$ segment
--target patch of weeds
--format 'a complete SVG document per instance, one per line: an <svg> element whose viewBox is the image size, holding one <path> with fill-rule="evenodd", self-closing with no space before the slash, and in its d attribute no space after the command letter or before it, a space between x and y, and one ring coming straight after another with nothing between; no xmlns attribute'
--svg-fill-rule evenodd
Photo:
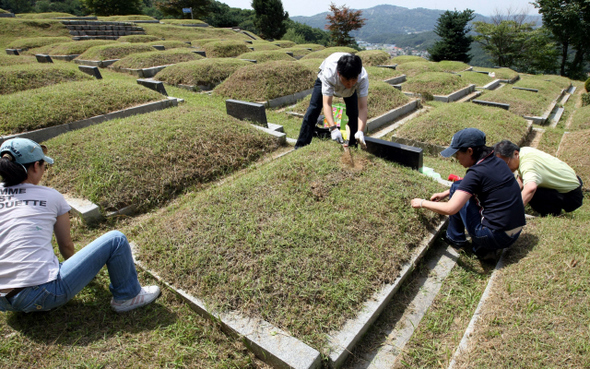
<svg viewBox="0 0 590 369"><path fill-rule="evenodd" d="M408 79L403 85L403 90L405 91L421 93L428 92L433 95L447 95L469 85L466 81L462 80L460 76L453 74L441 72L426 72L414 76Z"/></svg>
<svg viewBox="0 0 590 369"><path fill-rule="evenodd" d="M241 41L236 41L228 40L226 41L215 41L206 43L201 46L205 50L207 57L214 58L220 58L235 57L244 53L252 51L247 47L245 42Z"/></svg>
<svg viewBox="0 0 590 369"><path fill-rule="evenodd" d="M160 205L188 188L210 182L239 169L246 167L263 155L276 149L277 144L270 136L245 123L226 115L224 111L205 108L197 109L191 106L183 106L109 122L67 133L46 142L52 149L53 157L59 165L53 167L47 178L47 184L65 193L89 199L100 206L103 211L118 210L133 203L140 211ZM125 137L125 144L121 145L121 137Z"/></svg>
<svg viewBox="0 0 590 369"><path fill-rule="evenodd" d="M358 51L354 49L349 47L329 47L324 49L316 51L315 51L303 57L302 60L305 59L324 59L331 55L332 54L338 52L344 52L354 54Z"/></svg>
<svg viewBox="0 0 590 369"><path fill-rule="evenodd" d="M151 45L141 44L127 44L120 43L116 44L112 44L95 46L88 49L76 58L79 60L107 60L120 59L131 54L154 51L154 49Z"/></svg>
<svg viewBox="0 0 590 369"><path fill-rule="evenodd" d="M281 60L288 61L295 61L295 59L289 55L282 49L276 50L253 51L240 55L236 58L241 59L248 59L255 60L259 63L264 63L264 62Z"/></svg>
<svg viewBox="0 0 590 369"><path fill-rule="evenodd" d="M92 77L84 73L80 72L76 66L69 64L62 63L58 64L38 64L26 64L0 67L0 95L8 94L17 92L65 82L88 80L92 80Z"/></svg>
<svg viewBox="0 0 590 369"><path fill-rule="evenodd" d="M148 102L162 100L163 95L132 82L97 80L86 81L62 83L7 95L0 99L0 133L5 134L13 134L67 123L126 108Z"/></svg>
<svg viewBox="0 0 590 369"><path fill-rule="evenodd" d="M170 66L159 72L156 76L157 79L172 85L177 85L181 84L188 85L214 86L222 82L226 79L233 73L240 68L252 65L252 63L247 61L229 58L221 59L208 58L190 62L180 63Z"/></svg>
<svg viewBox="0 0 590 369"><path fill-rule="evenodd" d="M392 135L434 145L449 146L453 134L464 128L475 127L486 133L487 145L491 146L505 138L518 144L523 140L527 132L527 124L526 120L502 109L474 104L461 103L443 104L439 107L409 121L394 131ZM389 140L391 136L387 136Z"/></svg>
<svg viewBox="0 0 590 369"><path fill-rule="evenodd" d="M221 84L215 88L214 94L218 94L229 98L250 101L263 101L296 93L312 88L318 75L307 68L295 62L285 61L272 61L260 65L255 64L239 69Z"/></svg>
<svg viewBox="0 0 590 369"><path fill-rule="evenodd" d="M590 105L590 93L583 93L581 96L582 106L584 107Z"/></svg>
<svg viewBox="0 0 590 369"><path fill-rule="evenodd" d="M204 57L186 49L182 48L183 49L174 49L162 51L143 52L136 54L132 54L122 58L108 67L115 69L120 68L130 68L134 69L147 68L171 64L176 64L181 62L185 62L203 59Z"/></svg>
<svg viewBox="0 0 590 369"><path fill-rule="evenodd" d="M67 42L73 42L72 38L66 37L34 37L32 38L24 38L12 41L7 47L13 49L31 49L52 44Z"/></svg>
<svg viewBox="0 0 590 369"><path fill-rule="evenodd" d="M360 57L363 63L363 67L375 66L380 65L386 65L390 58L390 54L385 51L381 50L364 50L366 51L361 51L356 54Z"/></svg>
<svg viewBox="0 0 590 369"><path fill-rule="evenodd" d="M326 334L341 327L346 320L355 316L366 299L381 286L394 280L400 267L408 258L410 253L442 218L431 212L417 211L409 206L409 199L442 190L435 181L424 181L419 173L379 159L361 151L354 151L354 167L350 166L349 156L333 143L319 141L217 187L184 196L175 203L144 220L136 227L128 232L141 248L139 258L169 282L205 300L208 305L223 310L237 310L249 316L263 318L317 348L323 349Z"/></svg>
<svg viewBox="0 0 590 369"><path fill-rule="evenodd" d="M158 41L162 40L159 37L151 35L129 35L125 36L121 36L116 40L120 42L139 43L146 43L154 41Z"/></svg>

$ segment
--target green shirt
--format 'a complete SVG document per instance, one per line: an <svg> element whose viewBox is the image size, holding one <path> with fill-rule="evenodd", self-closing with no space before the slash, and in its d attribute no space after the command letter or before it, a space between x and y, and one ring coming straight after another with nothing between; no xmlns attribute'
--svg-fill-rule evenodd
<svg viewBox="0 0 590 369"><path fill-rule="evenodd" d="M564 162L540 150L530 147L521 147L519 154L520 162L518 171L524 185L530 182L534 182L539 187L554 189L561 193L567 193L581 186L573 169Z"/></svg>

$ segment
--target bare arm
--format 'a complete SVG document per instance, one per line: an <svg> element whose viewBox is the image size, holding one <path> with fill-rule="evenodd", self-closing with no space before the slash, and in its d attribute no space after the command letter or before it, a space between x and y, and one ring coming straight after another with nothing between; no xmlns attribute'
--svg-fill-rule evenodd
<svg viewBox="0 0 590 369"><path fill-rule="evenodd" d="M72 256L75 252L74 244L71 238L70 231L70 224L69 213L65 213L65 214L58 216L55 223L54 228L55 237L58 244L59 250L61 254L64 258L66 260Z"/></svg>
<svg viewBox="0 0 590 369"><path fill-rule="evenodd" d="M359 115L358 116L358 131L364 132L366 126L368 111L368 107L367 103L368 101L368 97L366 96L364 97L360 97L358 100Z"/></svg>
<svg viewBox="0 0 590 369"><path fill-rule="evenodd" d="M537 184L534 182L528 182L522 189L521 195L522 195L523 204L527 206L528 203L533 197L535 193L537 188Z"/></svg>
<svg viewBox="0 0 590 369"><path fill-rule="evenodd" d="M335 123L333 117L333 112L332 103L333 97L331 96L323 95L323 110L325 118L330 128L331 127L335 125Z"/></svg>
<svg viewBox="0 0 590 369"><path fill-rule="evenodd" d="M466 192L462 191L456 191L451 199L447 202L430 201L428 200L417 198L411 200L411 206L414 208L418 208L422 207L444 215L451 215L455 214L465 205L472 195ZM441 195L439 194L435 194L431 198L435 198L435 195Z"/></svg>

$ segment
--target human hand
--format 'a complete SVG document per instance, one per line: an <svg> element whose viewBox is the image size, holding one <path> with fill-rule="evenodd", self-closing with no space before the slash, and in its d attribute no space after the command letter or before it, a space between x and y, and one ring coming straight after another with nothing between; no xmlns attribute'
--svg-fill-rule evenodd
<svg viewBox="0 0 590 369"><path fill-rule="evenodd" d="M437 202L445 198L446 197L444 193L436 193L431 196L430 201L434 201Z"/></svg>
<svg viewBox="0 0 590 369"><path fill-rule="evenodd" d="M411 206L414 208L422 208L423 202L427 200L419 198L415 198L411 200Z"/></svg>
<svg viewBox="0 0 590 369"><path fill-rule="evenodd" d="M332 140L338 142L339 144L343 144L344 142L342 135L339 129L337 127L332 130L331 131L331 136Z"/></svg>
<svg viewBox="0 0 590 369"><path fill-rule="evenodd" d="M366 144L363 131L357 131L355 134L355 139L363 146L361 147L366 147Z"/></svg>

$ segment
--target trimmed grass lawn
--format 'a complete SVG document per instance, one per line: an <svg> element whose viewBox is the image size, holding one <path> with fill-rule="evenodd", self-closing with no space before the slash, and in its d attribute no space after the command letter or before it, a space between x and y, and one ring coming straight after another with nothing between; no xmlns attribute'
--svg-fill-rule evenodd
<svg viewBox="0 0 590 369"><path fill-rule="evenodd" d="M437 182L427 180L417 172L374 157L366 152L353 150L354 168L350 163L350 157L337 144L317 140L312 144L217 187L187 195L141 222L135 229L129 231L140 250L139 259L173 284L203 299L212 308L223 310L238 310L249 316L261 317L320 350L324 347L326 335L357 314L363 302L384 283L393 281L412 250L425 238L427 229L439 223L441 217L431 212L416 211L409 206L409 199L443 190Z"/></svg>
<svg viewBox="0 0 590 369"><path fill-rule="evenodd" d="M0 95L8 94L31 89L39 88L44 86L53 85L65 82L91 80L94 78L79 71L76 65L63 63L47 64L23 64L4 67L0 67Z"/></svg>
<svg viewBox="0 0 590 369"><path fill-rule="evenodd" d="M152 52L155 50L151 45L141 44L140 43L132 44L116 43L118 44L112 44L96 46L90 48L76 58L79 60L107 60L120 59L124 57L135 53Z"/></svg>
<svg viewBox="0 0 590 369"><path fill-rule="evenodd" d="M463 88L468 87L469 83L463 79L459 75L442 72L425 72L408 78L407 81L402 84L402 90L406 92L418 93L422 94L427 93L434 95L448 95Z"/></svg>
<svg viewBox="0 0 590 369"><path fill-rule="evenodd" d="M494 73L496 79L511 80L518 76L517 72L509 68L492 68L478 67L474 67L473 70L476 71L484 71L490 73Z"/></svg>
<svg viewBox="0 0 590 369"><path fill-rule="evenodd" d="M461 74L461 78L469 84L474 84L479 87L482 87L489 83L493 81L494 79L485 74L466 71L459 74Z"/></svg>
<svg viewBox="0 0 590 369"><path fill-rule="evenodd" d="M119 60L111 65L112 69L123 68L128 68L135 69L148 68L152 67L191 61L196 60L203 59L204 57L184 48L172 49L170 50L145 52L129 55Z"/></svg>
<svg viewBox="0 0 590 369"><path fill-rule="evenodd" d="M214 41L208 42L202 45L202 47L205 51L208 58L219 58L236 57L244 53L247 53L251 51L247 46L246 43L240 40L226 40L222 41Z"/></svg>
<svg viewBox="0 0 590 369"><path fill-rule="evenodd" d="M252 65L252 63L247 61L230 58L207 58L189 62L180 63L168 67L158 73L155 78L172 85L177 85L181 84L188 85L193 85L214 86L222 82L226 79L233 73L240 68Z"/></svg>

